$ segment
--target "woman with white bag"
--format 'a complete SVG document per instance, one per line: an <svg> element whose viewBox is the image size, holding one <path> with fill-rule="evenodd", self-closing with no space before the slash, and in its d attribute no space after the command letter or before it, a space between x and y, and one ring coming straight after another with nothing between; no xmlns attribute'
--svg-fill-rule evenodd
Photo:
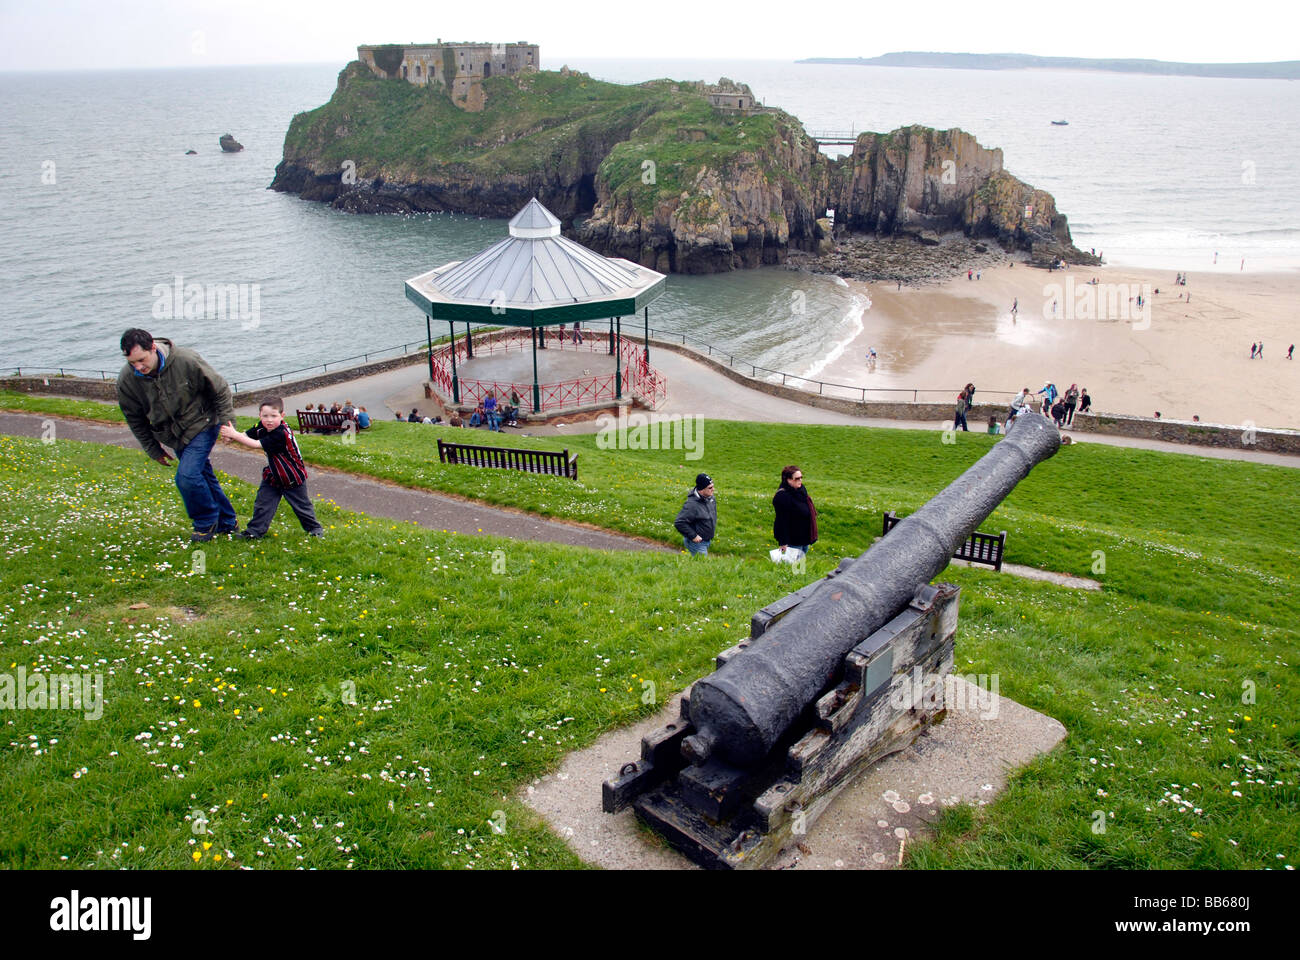
<svg viewBox="0 0 1300 960"><path fill-rule="evenodd" d="M783 467L781 484L773 498L775 517L773 531L779 548L772 553L773 560L795 563L818 539L816 508L804 486L802 470L794 465Z"/></svg>

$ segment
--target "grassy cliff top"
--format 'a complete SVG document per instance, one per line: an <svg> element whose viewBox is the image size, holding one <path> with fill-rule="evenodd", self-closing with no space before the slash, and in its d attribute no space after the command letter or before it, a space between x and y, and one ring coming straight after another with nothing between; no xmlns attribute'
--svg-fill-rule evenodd
<svg viewBox="0 0 1300 960"><path fill-rule="evenodd" d="M99 720L66 710L11 711L1 804L0 867L311 868L578 866L567 846L510 797L606 730L651 715L666 698L710 669L712 655L744 637L750 613L864 549L878 532L882 509L911 513L999 441L975 432L943 445L936 432L706 421L702 461L687 461L682 450L603 449L594 435L561 438L583 458L583 482L441 464L433 454L441 428L379 421L350 445L335 437L302 437L307 461L674 542L671 520L700 468L721 475L718 537L707 560L662 553L621 554L431 531L316 506L330 536L309 541L283 508L266 542L212 542L199 568L170 475L135 452L72 442L0 437L0 584L11 602L0 610L2 670L101 670L106 702ZM1017 773L993 804L947 810L933 840L907 845L911 867L1277 869L1293 864L1300 835L1300 723L1296 722L1300 552L1277 507L1300 496L1300 471L1094 444L1077 444L1035 468L983 527L1008 530L1008 561L1099 579L1101 592L1077 591L986 570L948 568L941 577L963 587L955 672L998 675L1001 694L1063 722L1067 740ZM818 505L821 536L802 577L768 561L776 470L797 458ZM207 810L210 850L194 844L189 811ZM241 517L252 507L253 486L227 481ZM477 432L476 443L516 445L518 439ZM61 402L89 417L111 407ZM486 823L501 810L511 827L499 834ZM0 401L37 410L52 400Z"/></svg>
<svg viewBox="0 0 1300 960"><path fill-rule="evenodd" d="M629 190L638 209L648 213L657 198L677 196L703 166L724 170L730 159L745 152L772 156L770 148L800 128L796 119L777 112L743 116L716 111L698 91L698 84L658 80L636 85L623 85L549 71L510 77L492 77L483 82L486 106L475 114L456 107L442 88L379 78L355 61L341 72L337 89L327 104L295 116L285 137L284 159L308 164L319 173L337 170L352 160L358 176L413 181L448 176L492 177L533 174L580 164L599 171L612 193Z"/></svg>

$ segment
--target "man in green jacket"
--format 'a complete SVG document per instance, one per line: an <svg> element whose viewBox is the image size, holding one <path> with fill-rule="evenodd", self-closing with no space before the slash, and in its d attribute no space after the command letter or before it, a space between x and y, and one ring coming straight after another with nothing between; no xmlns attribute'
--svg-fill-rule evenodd
<svg viewBox="0 0 1300 960"><path fill-rule="evenodd" d="M173 461L162 445L173 448L178 464L175 481L194 528L191 540L206 543L219 534L230 534L239 530L235 511L215 476L209 457L223 423L234 423L232 395L228 385L195 351L175 346L169 339L155 339L143 329L131 328L121 337L121 348L127 362L117 378L117 397L126 422L148 456L167 467Z"/></svg>

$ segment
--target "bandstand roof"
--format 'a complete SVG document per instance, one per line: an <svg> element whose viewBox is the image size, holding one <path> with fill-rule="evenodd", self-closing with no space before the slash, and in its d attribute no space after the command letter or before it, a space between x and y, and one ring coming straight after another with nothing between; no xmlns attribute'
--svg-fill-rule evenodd
<svg viewBox="0 0 1300 960"><path fill-rule="evenodd" d="M632 315L665 292L666 276L621 258L606 258L560 235L561 223L535 197L509 222L509 236L468 259L446 264L406 281L406 296L432 318L527 327Z"/></svg>

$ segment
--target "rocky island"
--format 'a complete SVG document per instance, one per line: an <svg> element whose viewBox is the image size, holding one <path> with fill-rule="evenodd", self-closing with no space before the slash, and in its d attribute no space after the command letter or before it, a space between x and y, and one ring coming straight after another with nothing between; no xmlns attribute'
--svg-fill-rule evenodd
<svg viewBox="0 0 1300 960"><path fill-rule="evenodd" d="M709 273L783 262L791 250L830 254L837 239L865 233L935 244L940 234L955 231L1030 254L1033 261L1089 263L1094 259L1073 247L1066 221L1050 194L1034 189L1003 170L1002 150L983 148L969 133L916 126L859 135L850 155L831 160L792 114L758 104L747 86L724 79L715 84L657 80L635 85L612 84L570 71L509 70L505 58L495 71L488 45L411 48L360 47L363 58L346 65L329 103L293 118L271 188L358 213L453 212L509 218L534 195L562 220L567 234L591 248L666 272ZM456 50L481 50L477 73L455 60Z"/></svg>

